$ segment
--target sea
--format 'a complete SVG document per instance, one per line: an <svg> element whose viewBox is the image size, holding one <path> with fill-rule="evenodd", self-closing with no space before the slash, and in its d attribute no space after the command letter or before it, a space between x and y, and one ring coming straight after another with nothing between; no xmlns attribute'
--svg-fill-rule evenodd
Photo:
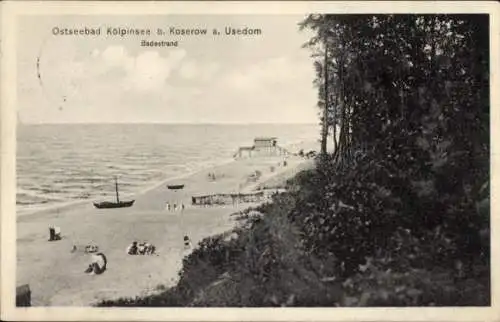
<svg viewBox="0 0 500 322"><path fill-rule="evenodd" d="M319 137L319 128L317 124L268 124L236 125L192 124L53 124L29 125L25 124L17 128L17 182L16 209L18 215L30 214L45 209L80 202L84 200L101 200L115 195L114 176L118 178L120 195L133 195L147 190L170 178L186 175L200 170L231 161L239 146L252 146L254 137L265 136L278 137L278 145L290 148L303 142L316 141Z"/></svg>

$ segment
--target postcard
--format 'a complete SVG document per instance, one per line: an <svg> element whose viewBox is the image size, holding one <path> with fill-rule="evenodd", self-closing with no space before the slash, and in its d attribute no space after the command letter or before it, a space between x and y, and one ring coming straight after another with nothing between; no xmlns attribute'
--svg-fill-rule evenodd
<svg viewBox="0 0 500 322"><path fill-rule="evenodd" d="M499 5L493 2L210 2L57 2L5 1L1 7L1 135L2 319L13 321L127 320L159 321L499 321L499 233L496 207L499 101Z"/></svg>

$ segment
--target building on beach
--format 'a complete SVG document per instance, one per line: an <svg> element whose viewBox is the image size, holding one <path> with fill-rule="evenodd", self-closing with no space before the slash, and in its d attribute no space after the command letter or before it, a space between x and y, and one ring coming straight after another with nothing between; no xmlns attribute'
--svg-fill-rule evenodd
<svg viewBox="0 0 500 322"><path fill-rule="evenodd" d="M277 137L258 137L254 139L254 146L248 146L240 147L234 156L236 158L254 157L265 156L285 156L289 154L287 150L277 145Z"/></svg>

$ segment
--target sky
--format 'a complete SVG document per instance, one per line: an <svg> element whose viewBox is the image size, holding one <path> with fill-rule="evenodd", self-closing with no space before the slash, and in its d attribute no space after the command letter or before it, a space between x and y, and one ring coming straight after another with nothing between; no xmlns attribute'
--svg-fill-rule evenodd
<svg viewBox="0 0 500 322"><path fill-rule="evenodd" d="M17 52L17 104L20 118L23 123L317 123L317 91L312 84L314 73L310 50L301 47L312 35L306 31L299 31L297 24L304 16L268 15L251 16L247 15L152 15L144 16L42 16L22 17L18 23ZM154 34L157 28L167 29L172 26L183 28L208 28L207 36L158 36ZM154 35L147 37L140 36L110 37L105 35L106 27L150 28ZM263 34L251 36L213 36L211 30L218 27L221 32L225 26L260 28ZM101 28L101 36L53 36L53 27L66 28ZM178 41L178 47L144 47L140 45L142 39Z"/></svg>

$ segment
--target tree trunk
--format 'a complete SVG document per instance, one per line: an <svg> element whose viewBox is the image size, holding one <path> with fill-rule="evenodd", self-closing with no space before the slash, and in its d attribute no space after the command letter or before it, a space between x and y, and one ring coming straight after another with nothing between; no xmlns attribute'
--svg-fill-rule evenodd
<svg viewBox="0 0 500 322"><path fill-rule="evenodd" d="M347 140L348 130L346 104L344 94L345 96L344 89L344 68L343 70L344 58L342 53L339 62L339 105L341 110L340 121L339 149L338 153L336 156L336 162L340 161L340 166L342 167L346 156Z"/></svg>
<svg viewBox="0 0 500 322"><path fill-rule="evenodd" d="M323 124L321 142L321 153L323 157L326 156L327 150L327 143L328 131L329 127L328 116L328 101L329 103L328 96L329 96L328 89L328 65L327 61L328 57L328 45L325 39L325 45L324 68L324 101L323 120Z"/></svg>
<svg viewBox="0 0 500 322"><path fill-rule="evenodd" d="M333 119L332 123L333 131L333 135L334 151L337 151L338 147L337 132L337 119L336 110L338 107L339 100L337 94L335 100L336 100L335 104L335 107L333 113Z"/></svg>

